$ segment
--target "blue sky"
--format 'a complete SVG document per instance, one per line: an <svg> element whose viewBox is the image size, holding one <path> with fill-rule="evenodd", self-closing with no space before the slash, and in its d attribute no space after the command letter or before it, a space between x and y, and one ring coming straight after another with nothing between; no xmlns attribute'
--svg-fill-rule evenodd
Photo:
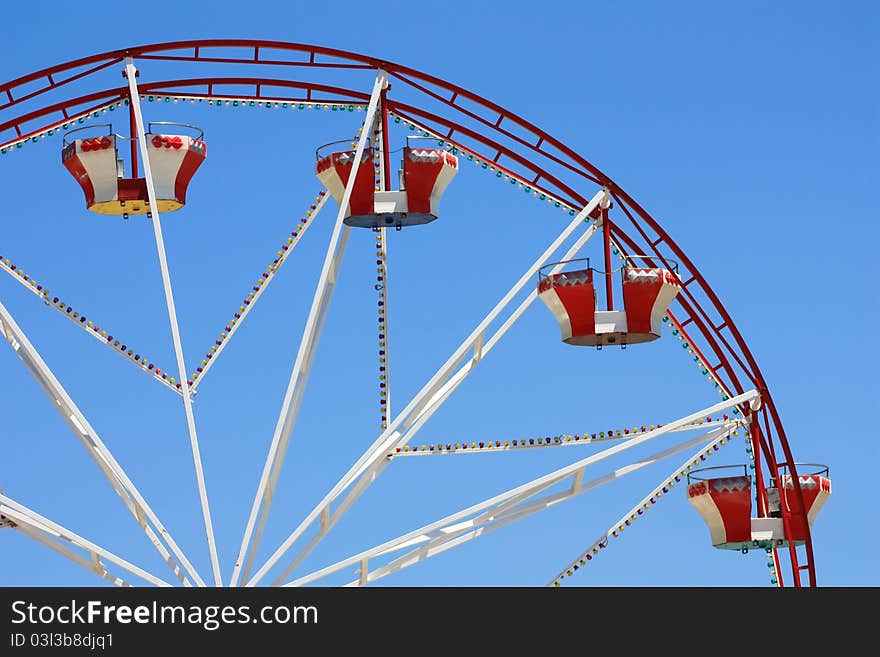
<svg viewBox="0 0 880 657"><path fill-rule="evenodd" d="M828 464L835 491L813 527L819 584L839 586L880 585L871 548L878 540L870 494L878 453L874 436L876 289L878 11L871 2L852 2L834 9L816 2L742 3L720 7L699 3L430 3L387 2L369 12L360 3L247 3L215 2L208 11L165 2L80 11L55 2L6 31L0 51L0 81L58 63L130 45L198 38L252 38L308 43L381 57L438 76L490 99L538 125L601 168L653 214L709 281L742 331L768 382L798 461ZM311 172L315 146L355 134L359 116L208 111L202 106L145 107L148 118L203 126L210 155L192 183L188 206L163 221L185 352L192 364L220 329L321 186ZM536 303L419 435L417 443L533 437L664 422L709 405L718 399L671 338L624 351L564 346L548 310ZM503 188L476 168L464 168L445 195L437 223L389 235L392 406L402 408L566 223L564 215ZM59 159L60 140L48 140L0 161L4 216L0 252L75 305L171 370L174 360L150 226L91 215ZM331 201L205 382L195 408L223 575L228 578L297 349L336 209ZM204 577L210 570L180 400L71 326L4 275L0 297ZM260 552L264 560L378 434L372 233L353 231ZM11 350L1 348L4 493L162 577L162 563ZM531 452L411 459L396 461L296 572L304 574L576 460L590 447ZM543 585L679 462L670 461L629 481L603 487L381 581L381 585ZM764 558L714 550L704 525L679 488L570 583L579 586L770 586ZM102 581L15 533L0 531L1 585L98 584ZM740 442L725 447L716 463L743 463L745 453ZM142 64L141 81L167 76L169 68Z"/></svg>

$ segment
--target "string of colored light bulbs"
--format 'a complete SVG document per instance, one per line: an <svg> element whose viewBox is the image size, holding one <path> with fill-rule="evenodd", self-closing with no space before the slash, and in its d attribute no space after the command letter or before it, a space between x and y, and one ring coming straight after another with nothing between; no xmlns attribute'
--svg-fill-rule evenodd
<svg viewBox="0 0 880 657"><path fill-rule="evenodd" d="M388 405L387 354L387 330L386 317L387 295L387 267L385 229L381 227L373 227L373 231L376 235L376 254L377 278L374 287L378 295L378 381L380 405L380 427L383 431L387 429ZM374 174L374 191L381 191L382 180L381 155L381 149L377 149L372 165ZM351 149L356 149L357 141L363 132L362 126L350 144ZM374 141L381 140L381 130L375 129L372 135Z"/></svg>
<svg viewBox="0 0 880 657"><path fill-rule="evenodd" d="M376 227L372 229L376 235L376 251L377 281L374 287L377 292L378 338L378 381L380 405L380 417L379 426L382 431L387 429L388 416L390 412L389 405L387 338L387 285L388 281L386 228L382 227ZM375 191L380 192L383 188L383 166L382 154L386 147L387 141L382 130L377 126L372 135L374 142L381 146L375 150L373 163Z"/></svg>
<svg viewBox="0 0 880 657"><path fill-rule="evenodd" d="M0 269L10 275L47 305L66 317L76 325L121 355L157 380L171 389L179 392L180 385L162 369L107 331L103 329L57 296L50 297L50 290L39 283L17 265L0 256Z"/></svg>
<svg viewBox="0 0 880 657"><path fill-rule="evenodd" d="M637 504L625 514L588 548L583 552L565 568L551 581L551 585L559 588L566 577L572 577L574 573L583 567L608 546L610 539L620 537L626 529L653 506L690 472L702 462L716 453L725 442L729 442L730 436L738 436L738 431L733 429L701 448L684 467L678 469L663 480ZM747 426L748 420L741 419L736 421L737 426ZM745 432L747 437L749 433L747 428Z"/></svg>
<svg viewBox="0 0 880 657"><path fill-rule="evenodd" d="M410 446L397 447L389 457L422 456L448 454L469 454L555 447L587 444L633 437L663 427L662 424L654 424L580 434L563 434L535 438L480 441L445 442ZM693 430L700 427L707 428L721 426L730 421L730 417L725 413L722 418L713 419L711 415L694 421L675 431Z"/></svg>
<svg viewBox="0 0 880 657"><path fill-rule="evenodd" d="M0 155L12 154L29 143L38 143L47 137L56 136L71 128L84 124L94 118L98 118L107 113L128 105L128 100L119 99L106 104L99 105L74 115L61 119L38 131L21 136L4 144L0 145Z"/></svg>
<svg viewBox="0 0 880 657"><path fill-rule="evenodd" d="M303 100L296 101L279 99L272 99L241 96L232 96L212 94L197 95L193 94L188 95L155 93L157 94L140 94L140 100L148 102L178 103L183 101L191 104L204 103L214 107L228 107L250 109L314 110L319 111L350 112L363 111L367 105L360 103L349 103Z"/></svg>
<svg viewBox="0 0 880 657"><path fill-rule="evenodd" d="M380 409L380 427L383 431L387 428L388 406L387 365L386 350L387 344L386 337L387 333L386 312L387 295L386 290L387 277L385 244L384 239L384 228L376 228L376 247L377 281L375 288L378 293L378 342Z"/></svg>
<svg viewBox="0 0 880 657"><path fill-rule="evenodd" d="M308 208L299 219L295 227L276 252L273 261L263 271L216 339L206 352L204 357L191 375L189 384L192 389L196 389L218 357L277 274L279 270L312 224L329 197L325 190L320 190Z"/></svg>

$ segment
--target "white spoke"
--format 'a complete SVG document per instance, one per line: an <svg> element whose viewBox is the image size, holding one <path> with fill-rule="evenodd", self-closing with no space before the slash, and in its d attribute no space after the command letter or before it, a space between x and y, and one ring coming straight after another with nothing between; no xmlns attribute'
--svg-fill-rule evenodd
<svg viewBox="0 0 880 657"><path fill-rule="evenodd" d="M181 570L181 565L198 585L205 586L203 581L158 518L105 445L97 433L57 379L4 306L0 302L0 332L11 346L49 398L78 439L95 462L165 561L184 585L191 585ZM174 561L159 537L163 537L180 564Z"/></svg>
<svg viewBox="0 0 880 657"><path fill-rule="evenodd" d="M247 579L257 549L292 432L334 286L350 228L342 223L350 199L367 140L371 133L381 92L387 84L387 76L381 69L376 76L360 137L356 146L354 163L341 200L336 220L298 352L274 433L229 585L236 586L241 578Z"/></svg>
<svg viewBox="0 0 880 657"><path fill-rule="evenodd" d="M119 586L132 586L123 580L109 573L102 559L110 562L154 585L166 587L170 585L166 582L42 516L4 495L0 494L0 515L11 521L10 526L74 562ZM71 547L79 549L86 553L85 557L74 551Z"/></svg>
<svg viewBox="0 0 880 657"><path fill-rule="evenodd" d="M574 483L568 492L560 493L557 502L567 498L572 493L581 492L616 477L644 466L649 463L631 465L588 484L582 484L581 480L586 467L653 439L673 432L708 414L715 413L745 403L758 396L754 390L672 422L595 454L463 510L306 577L296 581L292 584L304 584L356 563L412 545L431 541L446 535L475 529L476 525L492 521L506 513L513 513L515 508L538 493L571 477ZM727 426L712 430L710 436L721 437L738 426L742 421L731 421ZM684 442L682 449L707 440L705 435ZM646 460L651 462L669 455L667 450ZM548 499L536 504L535 510L546 507Z"/></svg>
<svg viewBox="0 0 880 657"><path fill-rule="evenodd" d="M476 365L492 345L503 335L534 299L537 294L533 291L488 343L483 345L486 330L549 259L602 202L607 202L608 192L604 189L599 191L536 261L532 265L422 389L297 528L288 537L247 584L253 586L279 561L306 529L320 517L323 521L318 535L285 572L284 578L339 518L339 514L334 515L335 519L329 523L330 506L355 479L378 462L389 450L402 443L406 432L429 417ZM358 496L375 478L364 478L355 490ZM595 231L595 223L591 225L579 242L585 243ZM471 361L458 369L470 352L472 353ZM347 500L343 512L351 502Z"/></svg>
<svg viewBox="0 0 880 657"><path fill-rule="evenodd" d="M349 583L345 586L359 586L366 585L393 573L421 562L474 539L479 538L493 531L556 505L611 481L653 464L662 459L698 445L709 439L711 445L723 440L733 429L720 429L681 444L581 485L573 484L568 490L546 496L528 504L516 504L507 509L486 514L474 520L432 535L423 546L416 548L374 571L363 574L358 581Z"/></svg>
<svg viewBox="0 0 880 657"><path fill-rule="evenodd" d="M673 486L678 479L691 469L694 462L699 462L700 456L715 449L738 428L748 425L748 419L733 421L725 430L717 429L698 439L686 442L674 451L666 450L671 454L701 443L706 438L711 439L666 477L626 513L599 538L577 559L572 562L552 580L546 586L551 586L564 576L587 560L590 553L596 553L607 544L609 538L618 536L628 524L630 520L635 518L661 495L666 487ZM632 466L628 466L627 473Z"/></svg>
<svg viewBox="0 0 880 657"><path fill-rule="evenodd" d="M129 88L131 105L134 113L138 140L142 157L146 184L150 206L152 223L174 347L194 465L215 585L220 586L222 582L211 516L192 406L192 401L172 290L169 270L161 227L157 200L150 162L136 79L137 72L131 57L126 57L126 75Z"/></svg>

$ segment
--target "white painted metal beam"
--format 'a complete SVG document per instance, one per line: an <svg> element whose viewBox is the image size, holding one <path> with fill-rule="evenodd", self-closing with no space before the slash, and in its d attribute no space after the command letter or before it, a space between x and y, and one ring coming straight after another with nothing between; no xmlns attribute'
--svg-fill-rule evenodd
<svg viewBox="0 0 880 657"><path fill-rule="evenodd" d="M33 539L99 576L119 586L132 586L125 581L109 572L104 560L114 564L156 586L169 587L168 583L42 516L4 495L0 494L0 515L5 516L14 523L14 529ZM86 557L71 549L76 548L86 553Z"/></svg>
<svg viewBox="0 0 880 657"><path fill-rule="evenodd" d="M379 70L376 76L361 133L355 152L355 160L342 198L299 348L257 490L231 577L230 585L236 586L241 578L247 579L257 550L264 526L306 385L323 324L335 284L350 228L343 223L359 167L364 165L361 161L367 141L377 117L377 109L381 92L387 85L387 76L383 70Z"/></svg>
<svg viewBox="0 0 880 657"><path fill-rule="evenodd" d="M650 502L661 495L664 487L673 486L676 478L683 476L692 469L694 463L700 463L700 456L708 452L712 452L726 439L739 428L748 426L748 419L741 419L730 423L726 430L716 429L702 438L710 438L709 442L701 446L699 451L693 454L666 477L647 494L634 506L624 514L584 552L561 571L546 586L551 586L565 575L572 569L576 570L580 562L586 559L586 555L594 551L598 551L608 539L623 532L629 520L638 516L642 509L650 507ZM684 443L683 447L688 447L703 442L699 439Z"/></svg>
<svg viewBox="0 0 880 657"><path fill-rule="evenodd" d="M150 540L177 577L186 587L191 585L184 572L188 574L198 586L204 586L204 582L169 533L96 432L5 307L0 302L0 332L27 368L109 482ZM165 547L166 542L174 556Z"/></svg>
<svg viewBox="0 0 880 657"><path fill-rule="evenodd" d="M219 587L222 583L215 539L198 440L187 372L172 289L169 268L167 260L149 154L145 134L145 128L140 105L140 99L136 81L137 71L131 57L125 57L125 67L131 106L134 114L138 141L141 154L150 208L150 213L157 250L175 354L179 375L186 419L209 553L215 585Z"/></svg>

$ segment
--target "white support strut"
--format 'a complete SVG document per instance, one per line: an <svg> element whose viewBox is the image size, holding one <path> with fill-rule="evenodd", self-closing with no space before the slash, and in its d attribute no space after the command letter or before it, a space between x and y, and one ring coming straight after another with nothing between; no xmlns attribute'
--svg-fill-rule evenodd
<svg viewBox="0 0 880 657"><path fill-rule="evenodd" d="M637 517L643 507L649 509L649 501L654 501L655 496L659 496L664 486L672 486L674 478L689 470L692 463L698 460L702 453L717 448L719 444L738 428L749 424L745 419L732 422L726 430L717 429L706 435L702 439L710 438L710 442L701 446L698 452L692 455L656 486L594 542L582 557L573 561L545 586L551 586L568 573L572 569L577 570L578 562L593 550L598 550L606 544L609 537L617 535L622 532L629 518ZM699 440L686 442L682 447L687 447L702 442Z"/></svg>
<svg viewBox="0 0 880 657"><path fill-rule="evenodd" d="M42 516L4 495L0 494L0 514L13 522L14 529L53 550L81 566L118 586L132 586L125 581L109 572L102 559L112 563L156 586L169 587L168 583ZM86 557L74 551L71 546L88 553Z"/></svg>
<svg viewBox="0 0 880 657"><path fill-rule="evenodd" d="M47 365L5 307L0 302L0 333L10 345L59 412L74 434L95 462L157 550L184 586L192 586L183 571L185 570L197 585L204 586L203 581L141 494L115 459L92 426ZM161 539L165 541L176 558L176 563Z"/></svg>
<svg viewBox="0 0 880 657"><path fill-rule="evenodd" d="M492 323L532 279L538 271L600 204L608 202L609 194L605 188L598 192L513 286L436 373L323 499L279 547L248 583L252 587L278 562L309 526L318 518L329 514L330 506L351 484L405 439L406 432L416 425L421 426L476 365L480 360L473 357L459 369L469 353L482 346L479 351L481 359L537 296L534 290L498 331L495 336L484 345L484 333ZM280 579L284 578L333 525L354 500L350 497L328 523L323 523L315 538L285 571ZM351 494L358 496L376 477L368 473ZM593 234L596 225L591 224L585 235L578 241L582 246Z"/></svg>
<svg viewBox="0 0 880 657"><path fill-rule="evenodd" d="M454 545L438 550L440 544L458 538L462 532L478 532L464 540L479 537L481 525L521 518L624 475L709 439L720 439L738 427L743 421L735 420L722 427L714 428L709 434L686 440L678 445L585 484L581 482L586 467L650 440L676 431L706 413L711 413L744 403L758 395L754 390L735 398L718 404L710 408L674 421L583 459L456 513L307 576L293 581L289 585L304 585L351 565L415 545L429 543L436 554ZM574 485L564 490L527 505L522 504L546 489L558 484L571 477ZM367 577L368 582L376 579Z"/></svg>
<svg viewBox="0 0 880 657"><path fill-rule="evenodd" d="M348 582L347 587L367 585L381 578L418 563L505 526L580 495L601 485L620 478L675 454L703 443L708 439L710 445L716 444L727 436L733 429L717 430L680 444L584 484L579 483L560 493L551 494L527 504L518 503L502 509L483 514L471 520L435 533L425 538L425 544L408 552L374 571L369 571L356 582ZM575 476L584 474L581 468ZM700 449L706 449L704 444Z"/></svg>
<svg viewBox="0 0 880 657"><path fill-rule="evenodd" d="M340 203L338 212L299 348L265 463L230 581L230 586L237 586L240 578L247 579L256 553L278 479L306 385L320 335L349 233L350 227L344 224L345 211L350 199L367 141L377 117L377 109L382 91L387 85L387 75L381 68L376 75L368 107L355 152L354 163Z"/></svg>
<svg viewBox="0 0 880 657"><path fill-rule="evenodd" d="M222 583L214 533L192 406L192 400L171 284L170 275L161 227L157 198L152 173L139 94L136 81L137 71L131 57L125 57L125 67L131 106L134 114L140 151L142 156L145 179L150 207L150 213L154 234L179 376L191 448L213 575L215 585L219 587Z"/></svg>

